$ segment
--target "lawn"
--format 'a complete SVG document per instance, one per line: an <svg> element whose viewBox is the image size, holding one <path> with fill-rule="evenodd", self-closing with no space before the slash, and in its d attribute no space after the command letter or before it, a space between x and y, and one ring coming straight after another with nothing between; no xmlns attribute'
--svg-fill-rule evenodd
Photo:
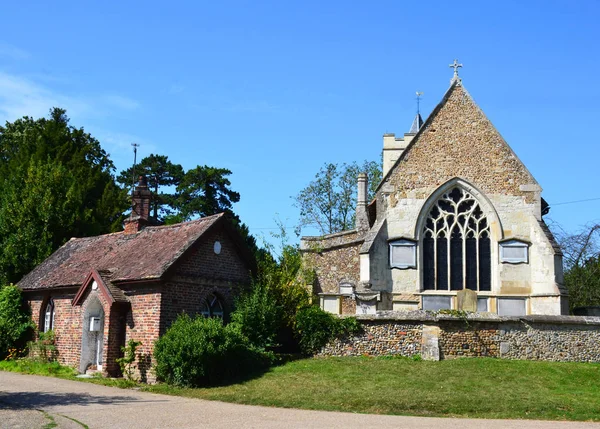
<svg viewBox="0 0 600 429"><path fill-rule="evenodd" d="M363 413L459 417L564 420L589 420L600 421L600 364L514 361L481 358L448 360L437 362L421 361L402 358L359 358L304 359L290 362L272 369L261 376L245 382L228 386L194 389L177 388L160 384L142 388L152 392L247 404L322 410L330 410Z"/></svg>

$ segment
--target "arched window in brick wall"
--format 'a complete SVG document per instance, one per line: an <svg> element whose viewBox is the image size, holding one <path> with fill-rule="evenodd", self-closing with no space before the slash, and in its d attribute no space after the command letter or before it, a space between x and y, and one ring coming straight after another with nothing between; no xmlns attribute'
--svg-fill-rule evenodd
<svg viewBox="0 0 600 429"><path fill-rule="evenodd" d="M434 203L429 212L423 230L423 290L461 290L465 288L477 291L491 291L491 257L490 226L476 198L468 192L460 187L456 186L447 191Z"/></svg>
<svg viewBox="0 0 600 429"><path fill-rule="evenodd" d="M204 317L217 318L224 319L224 305L222 301L216 294L212 293L207 296L202 306L201 313Z"/></svg>
<svg viewBox="0 0 600 429"><path fill-rule="evenodd" d="M43 332L47 332L54 329L55 313L55 306L53 298L49 298L46 304L44 311L43 327L42 328Z"/></svg>

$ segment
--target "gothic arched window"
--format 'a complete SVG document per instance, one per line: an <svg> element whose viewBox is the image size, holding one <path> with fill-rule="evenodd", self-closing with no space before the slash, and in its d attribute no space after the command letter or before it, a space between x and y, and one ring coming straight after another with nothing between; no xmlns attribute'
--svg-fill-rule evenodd
<svg viewBox="0 0 600 429"><path fill-rule="evenodd" d="M223 319L224 315L224 307L222 301L214 294L210 294L205 300L202 307L201 313L204 317L219 318Z"/></svg>
<svg viewBox="0 0 600 429"><path fill-rule="evenodd" d="M49 298L45 308L44 315L44 321L43 332L47 332L54 329L55 307L53 298Z"/></svg>
<svg viewBox="0 0 600 429"><path fill-rule="evenodd" d="M491 255L490 232L489 224L474 196L460 187L455 187L442 195L429 211L423 231L423 289L428 290L461 290L465 288L477 291L491 291Z"/></svg>

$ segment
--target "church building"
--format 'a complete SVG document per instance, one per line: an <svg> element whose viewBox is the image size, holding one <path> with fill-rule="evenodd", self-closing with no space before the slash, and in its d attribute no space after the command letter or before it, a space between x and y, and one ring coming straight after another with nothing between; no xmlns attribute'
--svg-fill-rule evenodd
<svg viewBox="0 0 600 429"><path fill-rule="evenodd" d="M451 86L425 122L418 113L409 132L400 137L390 134L383 135L383 178L372 201L367 201L367 175L359 175L355 230L315 237L303 237L301 243L306 267L315 270L314 292L318 294L322 308L335 314L373 314L382 311L433 310L451 309L494 313L503 316L568 314L567 293L563 286L562 253L543 219L549 208L541 196L542 188L468 93L457 73L459 65L455 60Z"/></svg>

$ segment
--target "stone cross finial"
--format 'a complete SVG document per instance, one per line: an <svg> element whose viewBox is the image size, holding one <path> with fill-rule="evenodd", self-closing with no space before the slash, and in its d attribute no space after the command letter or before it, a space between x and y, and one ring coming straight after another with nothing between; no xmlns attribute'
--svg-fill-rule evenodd
<svg viewBox="0 0 600 429"><path fill-rule="evenodd" d="M463 65L458 63L457 59L454 59L454 60L453 64L451 64L448 66L454 68L454 74L452 80L451 78L451 83L452 83L457 80L461 81L458 75L458 68L464 67L463 66Z"/></svg>

